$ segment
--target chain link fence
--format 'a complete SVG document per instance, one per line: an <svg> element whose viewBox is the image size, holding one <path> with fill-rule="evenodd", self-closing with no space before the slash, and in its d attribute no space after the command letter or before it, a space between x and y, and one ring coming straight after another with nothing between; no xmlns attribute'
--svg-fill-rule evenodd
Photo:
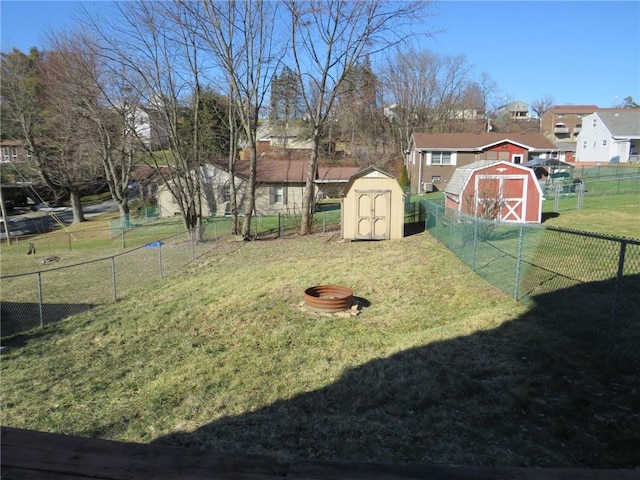
<svg viewBox="0 0 640 480"><path fill-rule="evenodd" d="M585 199L590 202L597 202L599 197L603 196L633 194L640 194L640 167L609 167L575 167L569 176L568 172L565 177L549 178L542 186L546 201L553 202L553 211L576 209L582 208Z"/></svg>
<svg viewBox="0 0 640 480"><path fill-rule="evenodd" d="M13 242L11 246L3 246L1 251L22 254L27 254L26 243L36 244L42 256L42 270L34 272L0 276L0 313L2 337L47 325L97 306L113 302L154 280L164 278L181 270L190 263L210 253L219 245L218 241L227 239L231 232L231 219L217 219L204 223L200 242L178 222L165 223L158 225L145 224L140 226L123 229L124 240L119 237L106 241L111 243L111 249L136 244L127 250L98 259L59 267L56 253L83 248L80 235L68 242L57 242L45 237L32 237ZM300 216L279 215L270 217L255 217L251 234L253 238L274 238L297 232L300 225ZM313 218L312 231L317 232L331 231L340 228L340 209L334 208L316 212ZM95 230L92 243L83 246L96 248ZM109 237L109 232L101 232L101 237ZM59 233L63 239L67 234Z"/></svg>
<svg viewBox="0 0 640 480"><path fill-rule="evenodd" d="M559 331L584 337L586 344L593 344L609 358L624 363L628 361L639 367L638 347L640 336L640 240L536 225L498 223L444 208L441 204L423 200L426 211L426 230L480 276L515 299L529 306L549 321L556 319Z"/></svg>

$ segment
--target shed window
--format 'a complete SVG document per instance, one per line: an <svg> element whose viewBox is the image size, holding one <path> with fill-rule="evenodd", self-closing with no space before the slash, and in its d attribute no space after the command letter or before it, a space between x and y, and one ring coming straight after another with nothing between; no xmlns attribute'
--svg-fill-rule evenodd
<svg viewBox="0 0 640 480"><path fill-rule="evenodd" d="M436 152L431 152L431 165L453 165L452 158L452 152Z"/></svg>

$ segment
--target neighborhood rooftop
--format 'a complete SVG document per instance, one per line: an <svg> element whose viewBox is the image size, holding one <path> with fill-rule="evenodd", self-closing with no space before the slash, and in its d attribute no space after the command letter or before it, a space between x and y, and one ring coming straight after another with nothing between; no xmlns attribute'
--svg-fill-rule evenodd
<svg viewBox="0 0 640 480"><path fill-rule="evenodd" d="M512 142L538 150L557 150L557 147L549 140L538 133L488 133L441 133L437 134L419 133L414 133L413 136L416 148L420 149L425 148L432 149L436 148L462 150L477 150L487 146L502 142Z"/></svg>

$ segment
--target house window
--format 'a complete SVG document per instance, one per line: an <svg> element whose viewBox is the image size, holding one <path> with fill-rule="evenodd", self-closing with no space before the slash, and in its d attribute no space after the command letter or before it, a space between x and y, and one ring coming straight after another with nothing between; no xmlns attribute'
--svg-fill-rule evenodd
<svg viewBox="0 0 640 480"><path fill-rule="evenodd" d="M279 203L284 204L285 202L285 193L284 186L275 186L270 188L270 203L272 204Z"/></svg>
<svg viewBox="0 0 640 480"><path fill-rule="evenodd" d="M432 183L437 183L441 182L441 176L432 176Z"/></svg>
<svg viewBox="0 0 640 480"><path fill-rule="evenodd" d="M597 144L597 143L595 140L593 143L593 147L595 148Z"/></svg>
<svg viewBox="0 0 640 480"><path fill-rule="evenodd" d="M605 138L602 142L602 146L606 146L607 145L607 141Z"/></svg>
<svg viewBox="0 0 640 480"><path fill-rule="evenodd" d="M228 182L223 188L223 202L230 202L231 200L231 192L230 185Z"/></svg>
<svg viewBox="0 0 640 480"><path fill-rule="evenodd" d="M592 126L594 129L597 125L597 120L595 119L593 119Z"/></svg>
<svg viewBox="0 0 640 480"><path fill-rule="evenodd" d="M452 165L452 152L431 152L431 165Z"/></svg>
<svg viewBox="0 0 640 480"><path fill-rule="evenodd" d="M12 152L12 157L13 161L17 161L17 147L13 147Z"/></svg>
<svg viewBox="0 0 640 480"><path fill-rule="evenodd" d="M587 141L584 141L583 144L583 148L585 148L586 150L587 146Z"/></svg>

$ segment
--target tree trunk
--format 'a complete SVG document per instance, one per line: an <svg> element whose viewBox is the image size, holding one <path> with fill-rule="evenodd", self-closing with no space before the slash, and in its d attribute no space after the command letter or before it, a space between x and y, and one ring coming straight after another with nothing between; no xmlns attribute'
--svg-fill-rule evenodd
<svg viewBox="0 0 640 480"><path fill-rule="evenodd" d="M308 164L307 177L302 202L302 211L301 228L300 233L303 235L307 235L311 233L311 227L315 196L314 190L315 185L314 182L316 175L318 159L318 153L320 141L320 129L315 127L313 135L313 145L309 165Z"/></svg>
<svg viewBox="0 0 640 480"><path fill-rule="evenodd" d="M73 223L80 223L86 221L84 217L81 200L80 189L75 188L69 191L70 195L71 206L73 214Z"/></svg>
<svg viewBox="0 0 640 480"><path fill-rule="evenodd" d="M242 235L245 240L250 239L251 229L251 222L255 207L256 174L257 164L257 152L255 143L250 146L250 168L248 181L246 185L247 193L247 203L245 204L243 224L242 225Z"/></svg>
<svg viewBox="0 0 640 480"><path fill-rule="evenodd" d="M122 227L129 227L131 226L130 217L130 210L127 199L126 201L125 199L124 203L118 203L118 207L122 224Z"/></svg>

